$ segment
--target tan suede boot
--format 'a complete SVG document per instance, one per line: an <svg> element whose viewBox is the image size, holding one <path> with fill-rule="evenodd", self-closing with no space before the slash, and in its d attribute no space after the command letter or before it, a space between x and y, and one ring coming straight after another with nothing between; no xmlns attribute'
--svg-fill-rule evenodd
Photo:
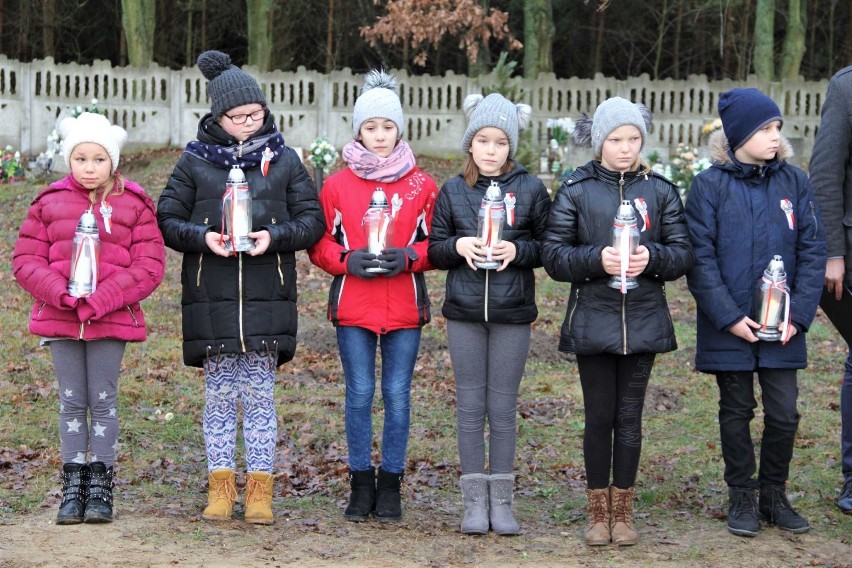
<svg viewBox="0 0 852 568"><path fill-rule="evenodd" d="M208 504L203 512L202 517L207 520L230 520L232 515L234 503L237 495L235 481L235 471L228 469L217 469L208 473Z"/></svg>
<svg viewBox="0 0 852 568"><path fill-rule="evenodd" d="M597 546L609 544L611 540L610 525L610 496L608 487L601 489L586 489L588 513L588 524L584 535L585 543L590 546Z"/></svg>
<svg viewBox="0 0 852 568"><path fill-rule="evenodd" d="M258 524L269 525L273 524L274 520L272 509L272 495L274 478L272 474L268 472L247 472L246 483L245 514L245 521L249 523Z"/></svg>
<svg viewBox="0 0 852 568"><path fill-rule="evenodd" d="M626 546L638 544L639 536L633 525L632 515L633 513L633 503L635 492L635 487L631 487L627 489L620 489L614 486L610 486L611 520L611 534L613 543L620 546Z"/></svg>

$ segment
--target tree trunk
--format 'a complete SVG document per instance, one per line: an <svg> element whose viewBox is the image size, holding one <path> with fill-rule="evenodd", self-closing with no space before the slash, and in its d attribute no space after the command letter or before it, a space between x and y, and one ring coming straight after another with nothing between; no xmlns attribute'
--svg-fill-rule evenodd
<svg viewBox="0 0 852 568"><path fill-rule="evenodd" d="M483 41L480 45L477 54L477 58L474 64L468 64L468 75L471 77L488 74L491 70L491 51L487 41ZM484 8L486 15L489 11L490 7L490 0L478 0L478 4Z"/></svg>
<svg viewBox="0 0 852 568"><path fill-rule="evenodd" d="M779 70L777 75L779 79L794 79L798 77L805 50L805 34L807 14L807 0L788 0L788 21Z"/></svg>
<svg viewBox="0 0 852 568"><path fill-rule="evenodd" d="M272 39L271 35L272 29L272 19L273 4L272 0L246 0L247 14L248 56L248 64L256 67L260 71L270 71Z"/></svg>
<svg viewBox="0 0 852 568"><path fill-rule="evenodd" d="M736 79L741 80L746 80L751 65L750 58L752 53L751 46L750 19L752 12L752 0L745 0L742 10L743 17L741 19L740 34L740 38L738 50L738 61Z"/></svg>
<svg viewBox="0 0 852 568"><path fill-rule="evenodd" d="M326 49L325 72L329 73L333 70L334 38L333 34L334 30L334 24L335 18L334 14L335 0L328 0L328 13L326 33Z"/></svg>
<svg viewBox="0 0 852 568"><path fill-rule="evenodd" d="M186 34L184 66L187 67L191 67L195 64L193 45L193 33L194 29L193 25L194 7L194 2L190 1L187 6L186 15Z"/></svg>
<svg viewBox="0 0 852 568"><path fill-rule="evenodd" d="M683 14L684 4L684 0L677 0L677 6L674 27L675 25L672 53L672 77L676 80L680 78L680 49L682 29Z"/></svg>
<svg viewBox="0 0 852 568"><path fill-rule="evenodd" d="M655 43L655 50L654 63L652 77L656 81L659 77L659 69L664 38L666 31L667 16L668 10L668 0L663 0L662 5L657 32L657 39Z"/></svg>
<svg viewBox="0 0 852 568"><path fill-rule="evenodd" d="M552 0L524 0L524 77L535 79L541 72L553 72L552 48L555 29L553 22Z"/></svg>
<svg viewBox="0 0 852 568"><path fill-rule="evenodd" d="M121 0L123 28L127 46L128 61L130 66L143 68L147 68L153 61L153 52L156 4L148 0Z"/></svg>
<svg viewBox="0 0 852 568"><path fill-rule="evenodd" d="M55 48L55 21L56 11L55 0L44 0L43 7L43 25L42 32L43 44L42 57L54 56Z"/></svg>
<svg viewBox="0 0 852 568"><path fill-rule="evenodd" d="M771 81L775 79L774 66L774 32L775 0L757 0L755 16L755 40L753 61L755 74L760 81Z"/></svg>
<svg viewBox="0 0 852 568"><path fill-rule="evenodd" d="M605 18L606 10L604 9L597 12L598 26L597 26L595 47L594 56L594 64L592 72L592 78L596 74L601 72L602 68L602 51L604 38L605 24Z"/></svg>

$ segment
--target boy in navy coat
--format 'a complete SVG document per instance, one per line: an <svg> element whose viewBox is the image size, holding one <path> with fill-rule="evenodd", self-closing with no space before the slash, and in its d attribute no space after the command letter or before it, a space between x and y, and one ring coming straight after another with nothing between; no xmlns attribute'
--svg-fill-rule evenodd
<svg viewBox="0 0 852 568"><path fill-rule="evenodd" d="M719 419L725 480L729 490L728 530L735 535L755 537L759 528L758 517L785 530L797 533L809 530L809 523L790 506L785 490L799 418L797 407L797 370L807 366L805 335L815 315L822 289L827 246L806 174L785 161L791 154L790 145L780 132L783 121L779 107L759 90L735 88L722 94L717 105L724 129L711 137L708 147L715 164L695 178L684 210L697 261L687 276L688 286L698 305L696 367L700 371L715 374L719 390ZM758 301L757 284L774 255L782 256L790 293L788 324L780 341L761 340L754 334L760 326L755 320L754 305ZM758 471L749 426L757 406L754 395L754 372L760 384L765 416Z"/></svg>

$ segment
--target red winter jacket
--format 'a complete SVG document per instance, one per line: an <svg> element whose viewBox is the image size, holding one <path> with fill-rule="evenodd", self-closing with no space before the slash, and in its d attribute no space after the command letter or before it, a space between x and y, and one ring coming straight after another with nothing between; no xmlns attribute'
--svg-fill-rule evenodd
<svg viewBox="0 0 852 568"><path fill-rule="evenodd" d="M415 167L397 182L381 183L360 178L347 168L333 175L326 180L319 197L326 221L327 230L319 241L308 250L311 261L334 277L330 292L328 317L335 325L363 327L375 333L384 334L398 329L415 328L426 324L430 319L430 305L423 272L433 268L428 259L427 244L438 188L431 178ZM406 270L393 277L378 276L372 279L363 279L347 274L346 252L366 248L367 242L362 226L362 219L369 205L373 192L378 187L382 187L389 203L396 193L404 201L393 227L392 240L388 247L412 247L418 257Z"/></svg>
<svg viewBox="0 0 852 568"><path fill-rule="evenodd" d="M126 180L123 194L109 196L108 201L113 210L110 221L111 233L106 232L99 205L93 207L99 228L100 248L98 281L95 293L85 298L73 298L67 291L71 265L72 241L80 217L89 207L89 192L69 175L40 192L31 205L16 242L13 257L13 273L20 286L35 298L28 327L31 333L45 337L91 340L110 339L129 341L143 341L146 337L145 321L139 302L151 294L163 278L165 258L163 238L157 226L154 203L141 187Z"/></svg>

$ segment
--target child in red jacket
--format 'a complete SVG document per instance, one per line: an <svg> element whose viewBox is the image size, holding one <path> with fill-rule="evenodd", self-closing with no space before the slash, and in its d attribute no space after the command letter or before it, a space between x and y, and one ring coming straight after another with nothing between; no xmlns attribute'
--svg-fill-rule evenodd
<svg viewBox="0 0 852 568"><path fill-rule="evenodd" d="M126 132L99 114L85 113L76 118L66 118L60 125L64 159L72 173L40 192L30 207L14 248L13 271L18 282L34 299L28 329L50 347L59 386L59 426L63 471L63 497L56 524L101 523L113 520L113 480L119 429L117 413L118 376L126 342L146 340L145 320L139 302L151 294L163 278L165 255L163 239L157 226L154 203L140 186L123 178L117 170L120 149L126 139ZM93 254L95 271L83 271L83 262L73 256L76 250L81 258L93 250L93 232L99 239L99 253ZM75 243L75 234L88 227L88 248Z"/></svg>
<svg viewBox="0 0 852 568"><path fill-rule="evenodd" d="M335 277L331 285L328 317L337 328L337 338L346 384L345 420L349 457L351 496L344 515L348 520L363 521L372 513L381 521L399 521L402 517L400 486L404 471L410 419L410 388L420 342L421 328L430 320L430 305L423 272L432 268L427 257L427 240L438 190L434 181L418 169L414 155L403 137L405 122L394 78L380 71L370 72L352 113L355 139L344 147L342 156L349 166L328 178L319 196L327 227L324 236L308 250L312 262ZM376 382L376 350L380 345L382 364L381 386L384 408L382 459L377 479L372 461L372 408ZM393 222L383 249L367 246L380 244L377 234L368 240L361 222L375 196L384 199Z"/></svg>

